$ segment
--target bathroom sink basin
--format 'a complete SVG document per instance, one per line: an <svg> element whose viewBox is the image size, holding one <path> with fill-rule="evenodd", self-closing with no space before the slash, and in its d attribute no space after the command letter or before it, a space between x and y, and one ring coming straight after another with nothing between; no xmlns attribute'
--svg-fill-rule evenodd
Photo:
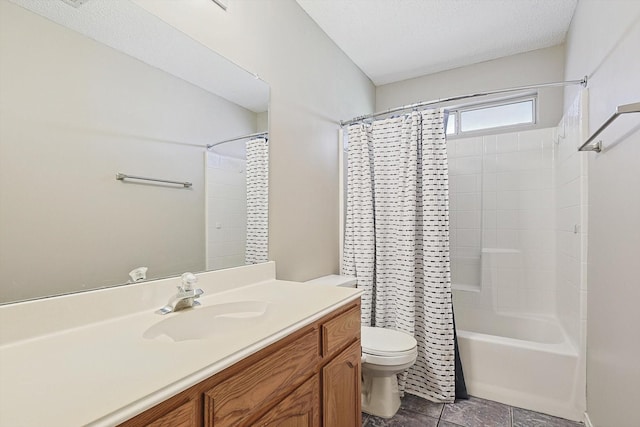
<svg viewBox="0 0 640 427"><path fill-rule="evenodd" d="M262 320L268 312L269 301L247 300L234 302L216 304L184 310L169 314L166 318L153 325L144 332L143 337L147 339L154 339L176 341L196 340L217 337L228 336L242 329L251 327L257 321Z"/></svg>

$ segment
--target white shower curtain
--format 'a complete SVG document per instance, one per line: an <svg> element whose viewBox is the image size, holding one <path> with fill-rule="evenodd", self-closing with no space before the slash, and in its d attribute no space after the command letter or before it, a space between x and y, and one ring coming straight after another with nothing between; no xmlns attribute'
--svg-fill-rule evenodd
<svg viewBox="0 0 640 427"><path fill-rule="evenodd" d="M256 138L246 142L246 181L247 203L247 229L245 263L250 264L260 263L268 261L268 142L266 138Z"/></svg>
<svg viewBox="0 0 640 427"><path fill-rule="evenodd" d="M448 177L445 132L445 111L437 109L376 121L369 125L357 124L349 128L347 204L343 266L343 273L355 275L364 293L362 300L362 324L400 330L412 334L418 342L418 358L414 366L399 377L400 388L410 393L438 402L453 402L455 398L455 364L453 318L450 283L450 268L448 230Z"/></svg>

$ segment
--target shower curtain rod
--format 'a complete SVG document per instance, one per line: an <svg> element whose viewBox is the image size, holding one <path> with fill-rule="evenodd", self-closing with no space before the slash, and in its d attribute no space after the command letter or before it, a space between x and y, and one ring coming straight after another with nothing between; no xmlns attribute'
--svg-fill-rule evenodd
<svg viewBox="0 0 640 427"><path fill-rule="evenodd" d="M342 127L380 116L412 109L453 101L466 99L490 95L514 92L539 88L575 85L579 84L586 88L587 84L587 75L582 80L574 80L537 84L496 90L456 96L427 101L418 102L414 104L406 105L366 115L359 116L346 121L339 121Z"/></svg>
<svg viewBox="0 0 640 427"><path fill-rule="evenodd" d="M261 132L247 135L229 139L214 143L215 144L208 144L206 145L207 149L208 150L216 146L224 143L236 141L244 139L252 138L256 138L262 136L266 136L268 135L268 131L266 132Z"/></svg>

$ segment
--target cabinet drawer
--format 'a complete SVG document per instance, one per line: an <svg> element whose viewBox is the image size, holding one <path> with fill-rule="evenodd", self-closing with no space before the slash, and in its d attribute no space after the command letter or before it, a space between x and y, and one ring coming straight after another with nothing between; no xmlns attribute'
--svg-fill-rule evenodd
<svg viewBox="0 0 640 427"><path fill-rule="evenodd" d="M360 304L351 309L326 322L322 326L322 354L324 358L335 353L354 341L360 338L361 329L360 310Z"/></svg>
<svg viewBox="0 0 640 427"><path fill-rule="evenodd" d="M305 381L319 361L318 336L318 329L314 328L302 337L260 360L243 371L236 373L226 380L206 392L204 397L205 413L205 425L218 427L251 425L250 422L259 412L272 405Z"/></svg>

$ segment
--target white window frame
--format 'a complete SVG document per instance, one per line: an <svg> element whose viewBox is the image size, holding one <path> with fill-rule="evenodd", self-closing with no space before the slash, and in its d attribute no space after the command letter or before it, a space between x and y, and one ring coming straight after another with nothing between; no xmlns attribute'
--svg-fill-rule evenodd
<svg viewBox="0 0 640 427"><path fill-rule="evenodd" d="M455 116L455 129L454 133L447 133L446 138L454 138L478 135L485 135L497 132L508 132L530 128L536 125L538 121L538 105L537 101L538 93L533 93L510 98L486 102L454 106L446 108L450 117ZM526 102L532 101L532 120L531 122L500 126L490 127L468 131L461 131L461 113L469 111L486 109L496 107Z"/></svg>

